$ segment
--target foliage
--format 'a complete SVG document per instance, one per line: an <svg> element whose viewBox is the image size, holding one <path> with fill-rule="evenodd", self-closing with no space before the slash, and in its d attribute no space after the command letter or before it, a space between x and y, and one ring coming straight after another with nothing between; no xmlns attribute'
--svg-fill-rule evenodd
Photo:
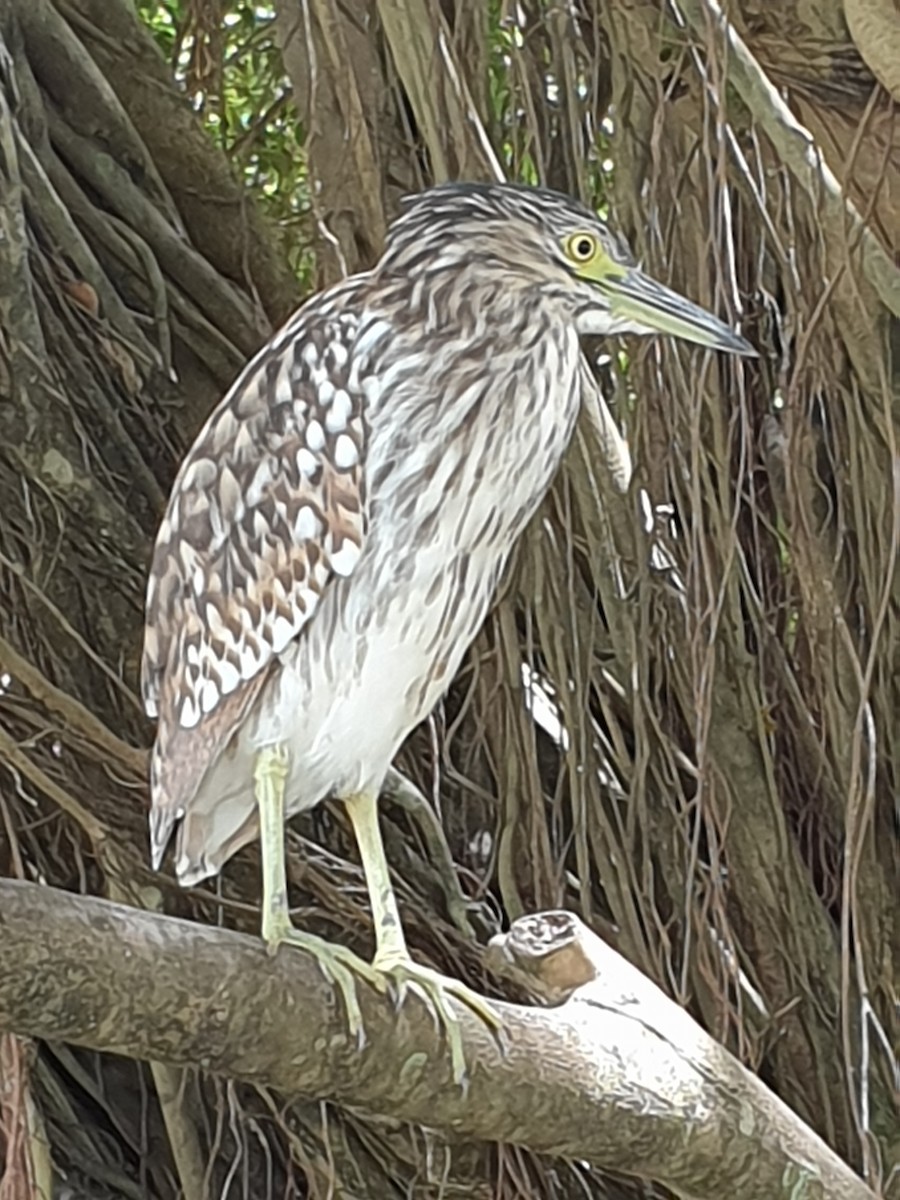
<svg viewBox="0 0 900 1200"><path fill-rule="evenodd" d="M143 0L138 9L209 134L230 159L256 203L286 231L285 243L291 264L301 279L308 278L311 264L308 254L309 186L304 147L305 135L292 106L290 88L274 36L275 8L270 4L165 0L157 3Z"/></svg>

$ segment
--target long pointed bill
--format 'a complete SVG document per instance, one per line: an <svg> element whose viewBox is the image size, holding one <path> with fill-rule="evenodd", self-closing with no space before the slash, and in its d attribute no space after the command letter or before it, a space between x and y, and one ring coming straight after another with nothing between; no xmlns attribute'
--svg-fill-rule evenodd
<svg viewBox="0 0 900 1200"><path fill-rule="evenodd" d="M706 347L745 356L756 356L756 352L748 342L713 315L636 269L628 269L625 274L605 277L601 285L608 298L612 317L644 326L647 330L682 338Z"/></svg>

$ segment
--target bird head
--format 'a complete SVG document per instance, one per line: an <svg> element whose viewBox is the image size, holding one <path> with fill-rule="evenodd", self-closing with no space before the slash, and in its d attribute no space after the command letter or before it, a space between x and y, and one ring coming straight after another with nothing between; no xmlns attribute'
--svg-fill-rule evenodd
<svg viewBox="0 0 900 1200"><path fill-rule="evenodd" d="M625 244L597 215L570 197L547 189L508 184L444 184L410 197L401 216L392 224L381 268L403 270L404 275L436 280L450 272L472 275L477 282L529 288L535 287L583 334L606 335L622 333L667 334L710 348L743 355L755 355L752 345L716 317L640 270Z"/></svg>

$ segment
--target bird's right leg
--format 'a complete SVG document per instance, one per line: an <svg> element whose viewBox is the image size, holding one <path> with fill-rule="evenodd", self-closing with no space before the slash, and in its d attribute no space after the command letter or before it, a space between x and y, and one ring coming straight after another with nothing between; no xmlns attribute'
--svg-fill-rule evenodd
<svg viewBox="0 0 900 1200"><path fill-rule="evenodd" d="M262 937L272 955L282 942L298 946L315 957L327 979L340 990L347 1012L351 1034L362 1044L364 1033L356 992L355 976L361 976L377 987L383 988L383 977L365 962L346 948L295 928L291 923L288 902L284 842L284 794L289 765L288 749L283 745L273 745L257 750L254 766L254 785L259 814L263 884L262 907Z"/></svg>
<svg viewBox="0 0 900 1200"><path fill-rule="evenodd" d="M438 1023L445 1031L450 1051L454 1081L463 1085L467 1077L462 1035L458 1017L448 1000L449 996L465 1004L495 1032L500 1029L500 1018L488 1000L463 984L411 959L405 939L379 827L377 794L372 791L345 797L345 803L356 837L373 912L377 947L372 967L398 985L401 1000L407 990L416 991L431 1009Z"/></svg>

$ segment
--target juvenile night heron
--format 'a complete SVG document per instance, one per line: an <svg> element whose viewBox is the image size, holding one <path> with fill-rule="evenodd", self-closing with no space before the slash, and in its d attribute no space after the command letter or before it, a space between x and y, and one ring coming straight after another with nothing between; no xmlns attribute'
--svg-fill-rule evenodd
<svg viewBox="0 0 900 1200"><path fill-rule="evenodd" d="M664 333L739 355L753 350L719 320L642 274L597 215L561 194L516 185L443 185L413 197L391 228L383 256L372 270L347 279L306 302L246 368L207 422L180 469L156 545L148 590L142 689L147 713L160 719L152 760L151 854L157 868L177 822L177 878L186 886L216 873L239 848L260 835L263 867L262 936L270 946L293 941L312 951L343 994L352 1027L360 1030L353 975L393 979L426 995L446 1024L458 1075L462 1069L460 1038L445 992L491 1018L484 999L410 960L378 828L376 799L396 750L446 690L485 616L508 555L549 486L571 437L580 406L581 334ZM283 820L332 794L344 800L355 831L373 911L377 950L370 968L346 950L294 929L289 919L283 845Z"/></svg>

